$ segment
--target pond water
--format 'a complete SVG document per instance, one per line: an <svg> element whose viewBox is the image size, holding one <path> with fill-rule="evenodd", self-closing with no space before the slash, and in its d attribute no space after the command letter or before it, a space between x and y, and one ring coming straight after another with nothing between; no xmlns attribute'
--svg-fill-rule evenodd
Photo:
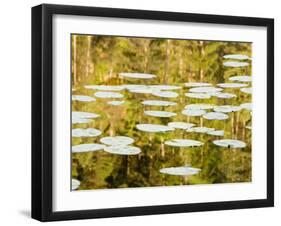
<svg viewBox="0 0 281 226"><path fill-rule="evenodd" d="M118 58L112 67L108 59L108 65L113 71L109 77L107 71L89 70L87 77L83 74L80 79L73 79L72 92L72 112L79 112L72 119L72 178L76 183L73 190L103 189L110 188L165 186L224 183L247 182L251 181L251 127L251 78L251 44L245 43L203 42L205 50L203 60L198 60L193 53L183 57L181 64L188 62L190 69L186 67L182 73L175 62L179 62L176 51L179 46L170 42L169 64L168 69L154 67L153 62L166 66L166 57L156 57L151 54L148 59L152 65L141 71L142 66L136 67L126 59L145 61L141 56L125 57L125 49L114 49ZM95 36L84 36L76 36L77 43L72 43L78 52L76 62L78 71L87 56L87 37L92 37L90 57L93 53L89 65L102 68L99 63L111 49L104 48L97 51L97 45L103 45L98 42L94 45ZM207 54L208 48L212 48L215 57ZM149 49L156 52L150 41ZM124 45L126 38L119 38ZM143 43L145 39L140 39L139 43ZM163 45L160 49L166 47L163 39ZM120 66L121 62L128 66ZM238 85L222 85L236 83Z"/></svg>

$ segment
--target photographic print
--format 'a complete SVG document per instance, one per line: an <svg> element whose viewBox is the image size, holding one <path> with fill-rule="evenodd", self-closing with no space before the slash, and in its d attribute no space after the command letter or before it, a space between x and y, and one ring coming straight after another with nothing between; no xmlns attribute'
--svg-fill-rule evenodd
<svg viewBox="0 0 281 226"><path fill-rule="evenodd" d="M238 42L203 40L187 40L163 38L125 37L84 34L71 34L72 115L71 190L107 189L208 184L251 182L252 169L251 140L251 121L252 117L251 92L252 73L251 64L252 42Z"/></svg>

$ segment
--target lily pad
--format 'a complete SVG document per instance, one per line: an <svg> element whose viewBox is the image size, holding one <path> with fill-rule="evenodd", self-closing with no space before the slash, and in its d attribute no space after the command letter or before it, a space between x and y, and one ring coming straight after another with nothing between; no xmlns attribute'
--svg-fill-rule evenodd
<svg viewBox="0 0 281 226"><path fill-rule="evenodd" d="M178 97L178 93L170 91L155 91L151 93L154 94L152 95L159 97L170 98L174 98Z"/></svg>
<svg viewBox="0 0 281 226"><path fill-rule="evenodd" d="M209 112L205 114L204 113L203 118L204 118L208 120L225 120L229 118L230 117L226 114L219 112Z"/></svg>
<svg viewBox="0 0 281 226"><path fill-rule="evenodd" d="M124 88L129 90L132 89L144 89L148 87L145 85L131 84L125 84L121 86L124 87Z"/></svg>
<svg viewBox="0 0 281 226"><path fill-rule="evenodd" d="M125 103L125 101L108 101L110 102L106 102L110 105L117 106L121 105Z"/></svg>
<svg viewBox="0 0 281 226"><path fill-rule="evenodd" d="M100 98L123 98L124 96L123 94L115 92L105 92L99 91L101 92L97 92L93 95L95 95L95 97Z"/></svg>
<svg viewBox="0 0 281 226"><path fill-rule="evenodd" d="M240 91L247 94L252 94L252 87L247 87L249 88L241 88Z"/></svg>
<svg viewBox="0 0 281 226"><path fill-rule="evenodd" d="M243 76L234 76L229 78L230 81L234 81L245 82L251 82L252 81L252 77L250 76L245 75Z"/></svg>
<svg viewBox="0 0 281 226"><path fill-rule="evenodd" d="M72 183L71 181L72 189L73 190L77 190L79 187L81 183L79 180L75 179L72 178Z"/></svg>
<svg viewBox="0 0 281 226"><path fill-rule="evenodd" d="M185 130L190 128L196 125L192 123L178 122L170 122L169 121L168 126L176 129L181 129Z"/></svg>
<svg viewBox="0 0 281 226"><path fill-rule="evenodd" d="M89 123L93 120L90 119L84 118L79 118L73 117L72 120L72 124L78 124Z"/></svg>
<svg viewBox="0 0 281 226"><path fill-rule="evenodd" d="M230 148L242 148L246 147L246 143L242 141L238 140L230 139L223 139L221 140L214 140L213 143L218 146Z"/></svg>
<svg viewBox="0 0 281 226"><path fill-rule="evenodd" d="M181 86L169 85L150 85L149 87L153 89L159 90L162 91L173 90L177 90L182 88Z"/></svg>
<svg viewBox="0 0 281 226"><path fill-rule="evenodd" d="M92 97L84 95L72 95L72 100L74 101L89 102L97 100L96 99Z"/></svg>
<svg viewBox="0 0 281 226"><path fill-rule="evenodd" d="M141 79L151 79L156 77L157 76L153 74L141 73L119 73L120 76L126 78Z"/></svg>
<svg viewBox="0 0 281 226"><path fill-rule="evenodd" d="M246 60L250 59L249 56L241 54L230 54L222 56L226 59L231 59L242 60Z"/></svg>
<svg viewBox="0 0 281 226"><path fill-rule="evenodd" d="M150 111L144 111L144 114L149 116L160 117L167 118L176 116L177 114L172 112L162 111L156 111L152 110Z"/></svg>
<svg viewBox="0 0 281 226"><path fill-rule="evenodd" d="M189 89L189 92L194 93L213 93L222 91L222 88L210 87L197 87Z"/></svg>
<svg viewBox="0 0 281 226"><path fill-rule="evenodd" d="M137 147L131 146L118 145L116 146L109 146L104 148L104 152L105 151L112 154L125 155L136 155L140 153L141 151L141 149Z"/></svg>
<svg viewBox="0 0 281 226"><path fill-rule="evenodd" d="M171 140L165 141L165 144L169 146L178 147L195 147L202 146L203 144L202 142L194 140L188 139L173 139Z"/></svg>
<svg viewBox="0 0 281 226"><path fill-rule="evenodd" d="M110 136L108 137L104 137L100 139L100 142L107 145L114 146L124 146L129 145L133 143L134 143L134 139L131 138L126 136Z"/></svg>
<svg viewBox="0 0 281 226"><path fill-rule="evenodd" d="M215 106L211 104L188 104L190 105L186 105L185 108L185 109L194 110L209 110L214 108Z"/></svg>
<svg viewBox="0 0 281 226"><path fill-rule="evenodd" d="M131 93L148 94L151 94L156 91L157 91L157 90L150 88L146 86L147 87L139 88L129 89L127 90Z"/></svg>
<svg viewBox="0 0 281 226"><path fill-rule="evenodd" d="M190 167L186 166L181 166L183 167L174 167L164 168L160 169L160 172L164 174L166 174L178 176L188 176L195 175L199 173L200 173L201 169L197 168Z"/></svg>
<svg viewBox="0 0 281 226"><path fill-rule="evenodd" d="M247 110L251 111L252 109L252 103L244 103L240 105L241 108Z"/></svg>
<svg viewBox="0 0 281 226"><path fill-rule="evenodd" d="M224 130L215 130L213 131L208 131L207 134L209 135L220 136L224 136Z"/></svg>
<svg viewBox="0 0 281 226"><path fill-rule="evenodd" d="M106 146L102 144L90 143L87 144L81 144L73 146L72 147L72 153L91 152L101 150L103 150Z"/></svg>
<svg viewBox="0 0 281 226"><path fill-rule="evenodd" d="M190 116L200 116L206 113L206 112L205 110L195 109L186 109L181 112L183 115Z"/></svg>
<svg viewBox="0 0 281 226"><path fill-rule="evenodd" d="M84 86L86 89L90 89L102 91L120 91L124 89L124 87L122 86L114 85L116 86L106 85L88 85Z"/></svg>
<svg viewBox="0 0 281 226"><path fill-rule="evenodd" d="M239 111L241 110L241 107L239 106L223 105L222 106L218 106L214 108L214 111L217 112L227 113Z"/></svg>
<svg viewBox="0 0 281 226"><path fill-rule="evenodd" d="M246 62L232 61L227 61L223 63L224 66L229 67L245 67L249 65L250 64Z"/></svg>
<svg viewBox="0 0 281 226"><path fill-rule="evenodd" d="M167 132L175 130L175 129L169 126L162 125L156 124L137 124L136 127L139 130L145 132L155 133L158 132Z"/></svg>
<svg viewBox="0 0 281 226"><path fill-rule="evenodd" d="M223 88L236 88L247 87L248 85L249 84L239 83L220 83L216 85Z"/></svg>
<svg viewBox="0 0 281 226"><path fill-rule="evenodd" d="M215 130L214 128L204 127L193 127L191 128L186 130L186 132L190 132L201 133L207 133L212 131L216 131Z"/></svg>
<svg viewBox="0 0 281 226"><path fill-rule="evenodd" d="M201 87L212 86L212 84L203 82L191 82L183 84L186 86L184 87Z"/></svg>
<svg viewBox="0 0 281 226"><path fill-rule="evenodd" d="M211 95L221 99L229 99L237 97L235 94L231 93L225 93L219 92L217 93L212 93Z"/></svg>
<svg viewBox="0 0 281 226"><path fill-rule="evenodd" d="M73 111L72 114L72 118L87 118L89 119L96 118L100 117L100 115L93 113L87 112L83 112Z"/></svg>
<svg viewBox="0 0 281 226"><path fill-rule="evenodd" d="M178 105L176 104L178 103L169 101L155 100L148 100L141 102L143 105L152 106L173 106Z"/></svg>
<svg viewBox="0 0 281 226"><path fill-rule="evenodd" d="M212 96L208 93L185 93L185 96L188 97L198 99L210 99L211 97Z"/></svg>
<svg viewBox="0 0 281 226"><path fill-rule="evenodd" d="M101 135L102 133L101 131L93 128L82 129L80 128L75 128L77 129L72 129L72 137L95 137Z"/></svg>

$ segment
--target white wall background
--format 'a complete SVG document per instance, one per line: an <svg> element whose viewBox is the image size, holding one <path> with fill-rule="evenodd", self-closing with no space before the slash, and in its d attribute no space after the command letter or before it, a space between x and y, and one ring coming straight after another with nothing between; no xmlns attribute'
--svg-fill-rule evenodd
<svg viewBox="0 0 281 226"><path fill-rule="evenodd" d="M14 225L39 225L37 221L30 219L30 199L31 137L31 74L31 49L31 7L43 1L30 0L24 1L18 0L10 1L1 1L0 26L1 33L0 38L0 99L1 103L0 122L1 152L0 173L0 224L5 226ZM173 225L177 224L190 225L239 225L262 225L269 224L276 225L275 221L280 221L281 205L281 180L280 173L281 167L278 160L281 156L279 149L281 148L281 133L278 129L281 124L281 107L280 102L281 90L278 86L281 82L280 76L281 70L280 62L281 43L281 17L279 0L253 1L238 0L234 1L218 0L204 0L188 1L174 0L170 1L156 0L141 0L137 1L127 0L61 0L59 1L46 1L45 3L65 4L108 7L129 8L152 10L175 11L198 13L223 14L242 16L267 17L275 18L275 84L276 89L275 96L275 129L275 150L276 165L275 170L276 191L275 208L269 208L208 212L148 216L76 221L61 222L51 223L57 225L123 225Z"/></svg>

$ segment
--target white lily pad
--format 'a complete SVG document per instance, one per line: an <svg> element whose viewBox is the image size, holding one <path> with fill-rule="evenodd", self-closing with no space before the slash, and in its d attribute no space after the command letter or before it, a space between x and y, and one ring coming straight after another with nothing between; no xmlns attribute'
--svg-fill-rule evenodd
<svg viewBox="0 0 281 226"><path fill-rule="evenodd" d="M85 118L80 118L72 117L72 124L78 124L89 123L93 120Z"/></svg>
<svg viewBox="0 0 281 226"><path fill-rule="evenodd" d="M213 131L208 131L207 134L209 135L220 136L224 136L224 130L215 130Z"/></svg>
<svg viewBox="0 0 281 226"><path fill-rule="evenodd" d="M95 97L100 98L123 98L124 96L123 94L115 92L105 92L99 91L101 92L97 92L93 95L95 95Z"/></svg>
<svg viewBox="0 0 281 226"><path fill-rule="evenodd" d="M141 151L141 149L137 147L131 146L118 145L116 146L109 146L104 148L104 152L105 151L112 154L125 155L136 155L140 153Z"/></svg>
<svg viewBox="0 0 281 226"><path fill-rule="evenodd" d="M169 85L150 85L149 87L155 90L165 91L172 90L177 90L182 88L181 86Z"/></svg>
<svg viewBox="0 0 281 226"><path fill-rule="evenodd" d="M230 54L222 56L226 59L231 59L242 60L246 60L250 59L249 56L241 54Z"/></svg>
<svg viewBox="0 0 281 226"><path fill-rule="evenodd" d="M176 104L178 103L169 101L155 100L148 100L141 102L143 105L152 106L173 106L178 105Z"/></svg>
<svg viewBox="0 0 281 226"><path fill-rule="evenodd" d="M72 112L72 124L83 123L87 123L91 122L91 119L97 118L101 116L99 115L94 113L84 112Z"/></svg>
<svg viewBox="0 0 281 226"><path fill-rule="evenodd" d="M205 119L210 120L225 120L229 118L230 117L226 114L219 112L209 112L203 115L204 120Z"/></svg>
<svg viewBox="0 0 281 226"><path fill-rule="evenodd" d="M115 106L117 106L121 105L125 103L125 101L111 101L107 102L107 104Z"/></svg>
<svg viewBox="0 0 281 226"><path fill-rule="evenodd" d="M97 100L96 99L92 97L84 95L72 95L72 100L74 101L89 102Z"/></svg>
<svg viewBox="0 0 281 226"><path fill-rule="evenodd" d="M220 83L216 85L223 88L236 88L247 87L248 85L249 84L239 83Z"/></svg>
<svg viewBox="0 0 281 226"><path fill-rule="evenodd" d="M212 84L203 82L191 82L183 84L186 86L184 87L203 87L212 86Z"/></svg>
<svg viewBox="0 0 281 226"><path fill-rule="evenodd" d="M176 129L181 129L185 130L195 126L196 125L192 123L180 122L170 122L169 121L168 126Z"/></svg>
<svg viewBox="0 0 281 226"><path fill-rule="evenodd" d="M151 93L154 94L152 95L159 97L170 98L174 98L178 97L178 93L171 91L155 91Z"/></svg>
<svg viewBox="0 0 281 226"><path fill-rule="evenodd" d="M230 139L223 139L221 140L214 140L213 143L218 146L230 148L242 148L246 147L246 143L242 141L238 140Z"/></svg>
<svg viewBox="0 0 281 226"><path fill-rule="evenodd" d="M146 94L151 94L156 91L158 90L156 90L151 88L147 86L146 87L140 88L135 88L134 89L132 88L127 90L131 93Z"/></svg>
<svg viewBox="0 0 281 226"><path fill-rule="evenodd" d="M87 144L81 144L73 146L72 147L72 153L91 152L101 150L103 150L106 146L102 144L90 143Z"/></svg>
<svg viewBox="0 0 281 226"><path fill-rule="evenodd" d="M240 91L247 94L252 94L252 87L247 87L249 88L241 88Z"/></svg>
<svg viewBox="0 0 281 226"><path fill-rule="evenodd" d="M188 104L190 105L186 105L185 108L185 109L194 110L209 110L214 108L215 106L212 104Z"/></svg>
<svg viewBox="0 0 281 226"><path fill-rule="evenodd" d="M232 61L227 61L223 63L224 66L229 67L245 67L249 65L250 64L246 62Z"/></svg>
<svg viewBox="0 0 281 226"><path fill-rule="evenodd" d="M212 93L211 95L221 99L229 99L237 97L235 94L231 93L225 93L219 92L217 93Z"/></svg>
<svg viewBox="0 0 281 226"><path fill-rule="evenodd" d="M181 167L174 167L164 168L160 169L160 172L164 174L166 174L178 176L188 176L195 175L199 173L200 173L201 169L185 166Z"/></svg>
<svg viewBox="0 0 281 226"><path fill-rule="evenodd" d="M167 132L172 131L175 129L169 126L156 124L137 124L136 127L139 130L145 132L155 133L158 132Z"/></svg>
<svg viewBox="0 0 281 226"><path fill-rule="evenodd" d="M198 99L210 99L211 97L212 96L208 93L185 93L185 96L188 97Z"/></svg>
<svg viewBox="0 0 281 226"><path fill-rule="evenodd" d="M250 130L252 130L252 126L246 126L244 127Z"/></svg>
<svg viewBox="0 0 281 226"><path fill-rule="evenodd" d="M251 82L252 81L252 77L250 76L245 75L243 76L234 76L229 78L230 81L234 81L245 82Z"/></svg>
<svg viewBox="0 0 281 226"><path fill-rule="evenodd" d="M189 89L189 92L194 93L212 93L219 92L223 90L222 88L210 87L197 87Z"/></svg>
<svg viewBox="0 0 281 226"><path fill-rule="evenodd" d="M144 111L144 114L149 116L160 117L167 118L176 116L177 114L172 112L162 111L157 111L151 110L149 111Z"/></svg>
<svg viewBox="0 0 281 226"><path fill-rule="evenodd" d="M95 137L101 135L102 133L101 131L93 128L82 129L80 128L75 128L77 129L72 129L72 137Z"/></svg>
<svg viewBox="0 0 281 226"><path fill-rule="evenodd" d="M124 87L123 86L115 85L114 86L108 85L88 85L84 86L86 89L90 89L102 91L120 91L124 89Z"/></svg>
<svg viewBox="0 0 281 226"><path fill-rule="evenodd" d="M71 181L72 189L70 190L77 190L79 187L81 183L79 180L75 179L72 178L72 183Z"/></svg>
<svg viewBox="0 0 281 226"><path fill-rule="evenodd" d="M190 116L200 116L206 113L206 112L205 110L195 109L185 109L181 112L183 115Z"/></svg>
<svg viewBox="0 0 281 226"><path fill-rule="evenodd" d="M240 105L241 108L247 110L251 111L252 109L252 103L244 103Z"/></svg>
<svg viewBox="0 0 281 226"><path fill-rule="evenodd" d="M222 106L218 106L214 108L214 111L217 112L227 113L239 111L241 110L241 107L239 106L223 105Z"/></svg>
<svg viewBox="0 0 281 226"><path fill-rule="evenodd" d="M144 89L148 87L146 85L132 84L125 84L121 86L124 87L124 88L129 90L132 89Z"/></svg>
<svg viewBox="0 0 281 226"><path fill-rule="evenodd" d="M126 78L141 79L149 79L156 78L156 75L152 74L142 73L119 73L120 76Z"/></svg>
<svg viewBox="0 0 281 226"><path fill-rule="evenodd" d="M186 132L190 132L201 133L206 133L211 132L216 130L214 128L204 127L193 127L191 128L186 130Z"/></svg>
<svg viewBox="0 0 281 226"><path fill-rule="evenodd" d="M100 142L107 145L114 146L124 146L129 145L133 143L134 143L134 139L126 136L111 136L107 137L104 137L100 139Z"/></svg>
<svg viewBox="0 0 281 226"><path fill-rule="evenodd" d="M165 144L169 146L178 147L196 147L201 146L205 143L203 143L199 141L188 139L173 139L171 140L165 141Z"/></svg>

